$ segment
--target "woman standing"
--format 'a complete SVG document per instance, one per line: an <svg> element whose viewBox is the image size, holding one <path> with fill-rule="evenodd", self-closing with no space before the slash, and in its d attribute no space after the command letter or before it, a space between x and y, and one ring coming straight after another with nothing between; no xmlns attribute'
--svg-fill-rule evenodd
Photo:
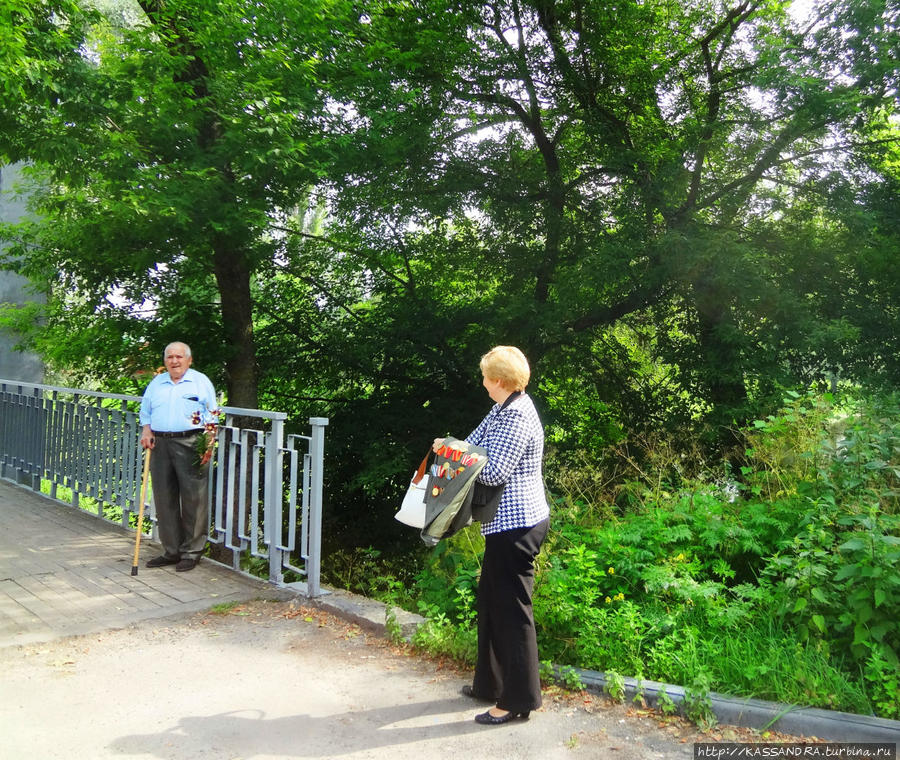
<svg viewBox="0 0 900 760"><path fill-rule="evenodd" d="M498 725L517 718L527 719L530 712L541 705L538 653L531 598L534 578L534 560L548 531L549 511L542 478L543 428L531 398L524 392L530 378L530 369L526 358L518 348L498 345L482 357L480 364L484 385L495 405L465 441L488 449L488 461L477 480L488 486L505 485L495 517L481 526L486 545L478 590L478 654L473 684L462 689L466 696L497 703L490 710L474 717L479 724ZM442 445L439 438L435 443L435 450Z"/></svg>

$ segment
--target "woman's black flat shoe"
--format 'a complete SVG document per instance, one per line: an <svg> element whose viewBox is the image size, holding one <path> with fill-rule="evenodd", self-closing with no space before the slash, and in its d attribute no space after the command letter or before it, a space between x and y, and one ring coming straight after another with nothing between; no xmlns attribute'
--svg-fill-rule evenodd
<svg viewBox="0 0 900 760"><path fill-rule="evenodd" d="M475 716L475 722L484 725L502 725L516 719L528 720L530 712L511 712L499 717L494 716L488 711Z"/></svg>

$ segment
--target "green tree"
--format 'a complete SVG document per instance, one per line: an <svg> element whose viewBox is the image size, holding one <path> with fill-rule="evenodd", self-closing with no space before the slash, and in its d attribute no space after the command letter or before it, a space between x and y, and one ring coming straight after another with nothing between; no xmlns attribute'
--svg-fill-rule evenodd
<svg viewBox="0 0 900 760"><path fill-rule="evenodd" d="M380 305L422 296L421 282L442 288L441 258L446 251L465 249L481 279L476 294L453 289L460 324L475 312L485 318L483 334L516 341L549 372L574 365L598 387L632 389L612 397L634 422L645 410L679 406L688 414L718 409L722 421L749 414L748 402L765 398L776 383L798 381L803 356L825 351L834 364L846 316L818 310L823 294L842 285L841 277L805 281L792 275L797 266L816 261L819 273L836 273L839 267L824 235L800 250L781 218L795 204L813 204L825 229L835 218L821 179L835 170L853 186L849 163L859 143L872 139L865 127L896 107L896 8L881 3L833 3L817 6L818 17L795 21L781 2L747 0L733 5L648 3L613 6L593 1L505 0L483 3L424 1L373 4L353 45L341 53L340 65L353 70L336 97L348 101L347 146L335 176L336 248L369 250L358 276L382 269L371 286L379 295L368 307L373 321L392 318ZM430 232L436 260L415 253Z"/></svg>
<svg viewBox="0 0 900 760"><path fill-rule="evenodd" d="M223 360L230 404L254 408L259 402L252 294L254 271L273 254L272 219L290 213L320 172L324 93L316 73L320 47L328 42L330 28L322 7L284 2L254 10L241 2L144 2L133 24L114 24L111 18L93 24L80 40L72 35L56 48L44 44L34 57L13 67L6 81L29 82L35 69L48 72L44 89L26 91L9 127L2 130L0 147L7 156L31 159L36 183L30 188L36 219L11 232L18 269L48 289L50 304L43 348L52 343L61 362L106 376L111 354L139 357L144 365L153 362L162 343L179 336L201 345L206 367ZM20 14L16 27L38 41L42 32L33 18ZM57 12L41 21L60 37L69 22Z"/></svg>
<svg viewBox="0 0 900 760"><path fill-rule="evenodd" d="M879 142L867 129L893 108L893 93L884 87L896 62L885 48L895 25L888 9L874 9L865 24L846 18L849 6L834 4L799 27L778 3L743 3L725 10L706 2L678 8L658 2L612 9L600 3L457 2L369 3L319 67L343 121L331 125L336 151L309 205L330 212L314 226L304 214L285 219L281 251L261 285L268 375L264 391L299 405L325 405L333 421L328 434L341 454L330 463L331 489L362 489L373 513L387 518L406 469L435 433L465 434L485 407L476 372L478 356L494 342L517 342L535 362L537 391L555 443L592 449L629 429L675 425L711 413L724 424L775 397L778 385L822 379L838 365L856 330L847 311L829 308L846 279L830 230L840 223L825 177L836 173L847 187L861 187L850 163L858 147ZM358 527L361 540L373 537L372 525L358 523L353 498L338 497L331 517ZM867 62L855 58L851 38L882 50ZM810 218L809 234L798 238L795 221ZM833 77L837 61L848 63L844 78Z"/></svg>
<svg viewBox="0 0 900 760"><path fill-rule="evenodd" d="M725 424L767 402L778 385L818 380L833 372L890 371L890 360L874 361L880 316L889 315L898 276L884 264L896 244L888 157L896 148L897 12L893 2L818 3L811 18L796 20L775 0L625 3L614 7L596 0L415 0L304 4L145 2L141 24L94 26L85 41L47 49L31 18L20 17L19 47L53 75L10 113L24 129L2 129L2 149L31 157L42 172L36 206L40 221L16 230L21 268L52 289L43 347L71 366L90 355L105 370L113 353L138 356L188 329L227 364L231 403L269 402L330 415L334 484L361 489L384 515L415 452L439 433L465 434L485 408L477 370L478 355L497 342L520 344L535 364L534 382L554 441L591 449L626 430L706 418ZM7 81L34 85L17 52ZM53 32L82 28L53 16Z"/></svg>
<svg viewBox="0 0 900 760"><path fill-rule="evenodd" d="M833 226L832 244L839 253L838 262L841 286L821 295L828 310L851 326L851 338L841 343L836 366L869 383L895 388L900 368L900 318L895 305L900 302L900 280L895 272L900 230L900 124L894 119L873 124L869 134L871 140L854 153L853 169L859 180L852 184L835 177L829 178L838 191L830 194L830 206L840 223Z"/></svg>

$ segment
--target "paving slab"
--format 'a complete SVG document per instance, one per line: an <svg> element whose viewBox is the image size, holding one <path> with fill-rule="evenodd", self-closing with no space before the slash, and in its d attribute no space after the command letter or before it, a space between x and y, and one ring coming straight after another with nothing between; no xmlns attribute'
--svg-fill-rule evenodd
<svg viewBox="0 0 900 760"><path fill-rule="evenodd" d="M24 488L0 480L0 647L23 645L128 626L137 621L190 613L216 604L243 601L264 595L285 597L293 595L205 560L189 573L176 573L173 567L147 569L142 563L160 552L160 547L145 539L141 545L141 565L136 576L131 575L134 546L133 533L73 507L67 506Z"/></svg>

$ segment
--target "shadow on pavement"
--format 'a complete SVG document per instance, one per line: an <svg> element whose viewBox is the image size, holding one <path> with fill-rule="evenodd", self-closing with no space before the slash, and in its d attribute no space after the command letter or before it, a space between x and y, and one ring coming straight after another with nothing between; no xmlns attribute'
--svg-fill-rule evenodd
<svg viewBox="0 0 900 760"><path fill-rule="evenodd" d="M108 745L108 749L125 756L144 754L162 758L200 756L218 746L227 752L227 757L272 756L279 757L330 757L379 748L498 730L476 724L471 717L459 721L460 699L447 699L321 716L303 714L269 718L263 711L251 710L184 717L174 726L160 732L120 737Z"/></svg>

